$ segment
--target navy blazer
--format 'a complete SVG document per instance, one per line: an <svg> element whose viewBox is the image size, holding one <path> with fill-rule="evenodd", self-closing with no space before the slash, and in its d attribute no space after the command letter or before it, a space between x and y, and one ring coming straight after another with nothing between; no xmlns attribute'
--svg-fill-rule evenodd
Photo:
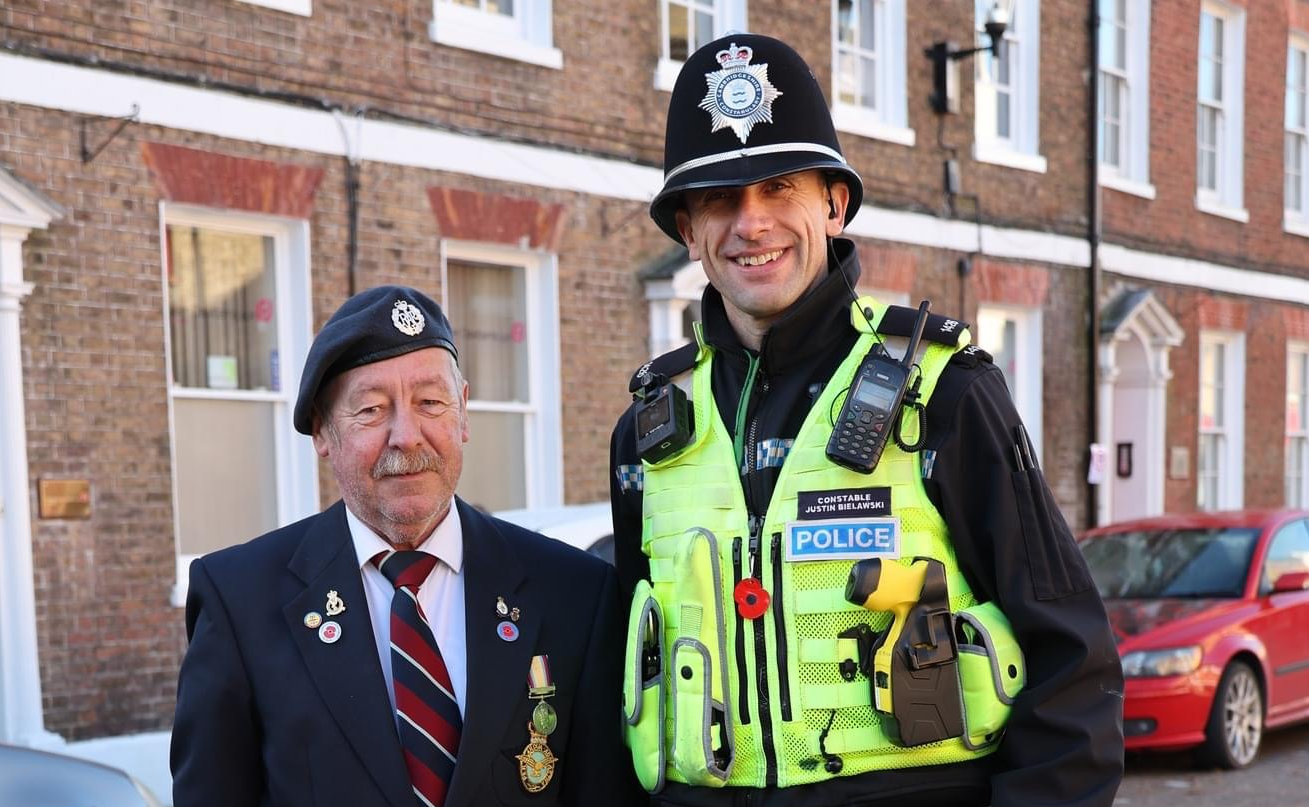
<svg viewBox="0 0 1309 807"><path fill-rule="evenodd" d="M190 644L181 668L171 753L175 807L415 807L374 638L359 567L341 501L324 512L241 545L203 556L192 564L185 617ZM640 800L620 733L623 638L612 568L597 558L484 514L456 499L463 530L468 689L462 738L446 807L485 805L564 805L590 807L630 804ZM529 795L520 782L518 759L529 739L528 667L535 654L547 654L558 693L550 700L560 718L548 744L560 761L544 792ZM496 597L520 609L517 641L503 641L497 634ZM303 620L313 610L340 624L340 640L326 644ZM328 590L336 590L347 610L331 618L324 613Z"/></svg>

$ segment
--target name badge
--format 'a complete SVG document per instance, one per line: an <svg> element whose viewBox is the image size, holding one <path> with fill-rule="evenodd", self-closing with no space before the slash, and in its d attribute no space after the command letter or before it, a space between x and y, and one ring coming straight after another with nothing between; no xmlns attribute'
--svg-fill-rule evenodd
<svg viewBox="0 0 1309 807"><path fill-rule="evenodd" d="M786 527L786 560L790 562L870 558L875 557L898 558L900 554L899 518L894 517L884 518L837 519L789 522Z"/></svg>

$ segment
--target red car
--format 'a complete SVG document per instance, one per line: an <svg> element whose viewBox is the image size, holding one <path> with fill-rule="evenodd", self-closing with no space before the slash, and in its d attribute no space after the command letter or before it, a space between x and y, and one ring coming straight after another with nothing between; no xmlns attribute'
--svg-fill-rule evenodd
<svg viewBox="0 0 1309 807"><path fill-rule="evenodd" d="M1121 523L1088 531L1079 541L1114 628L1126 678L1124 725L1127 750L1175 750L1195 748L1200 762L1226 768L1246 767L1257 757L1263 730L1309 718L1309 511L1238 511L1160 517Z"/></svg>

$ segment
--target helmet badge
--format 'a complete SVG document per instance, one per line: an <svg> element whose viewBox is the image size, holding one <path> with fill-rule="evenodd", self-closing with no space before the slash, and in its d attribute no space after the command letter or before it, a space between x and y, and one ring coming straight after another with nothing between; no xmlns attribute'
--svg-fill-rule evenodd
<svg viewBox="0 0 1309 807"><path fill-rule="evenodd" d="M744 145L755 124L773 121L772 102L783 94L769 81L767 64L750 65L753 54L752 48L731 43L728 48L717 52L716 57L722 69L705 74L708 90L698 107L710 113L713 125L711 133L730 127Z"/></svg>

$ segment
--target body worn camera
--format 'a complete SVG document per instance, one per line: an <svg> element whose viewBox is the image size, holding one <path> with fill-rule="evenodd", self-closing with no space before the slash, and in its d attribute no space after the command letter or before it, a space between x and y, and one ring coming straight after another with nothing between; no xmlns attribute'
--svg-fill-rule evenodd
<svg viewBox="0 0 1309 807"><path fill-rule="evenodd" d="M860 473L869 474L873 472L898 421L910 377L910 372L931 304L925 300L920 305L917 319L904 358L898 361L891 357L880 343L875 345L861 363L853 379L849 393L836 420L826 448L826 456L837 464Z"/></svg>
<svg viewBox="0 0 1309 807"><path fill-rule="evenodd" d="M644 389L641 401L636 410L637 450L642 460L652 463L659 462L675 453L690 442L693 432L692 414L685 392L671 381L661 377Z"/></svg>

